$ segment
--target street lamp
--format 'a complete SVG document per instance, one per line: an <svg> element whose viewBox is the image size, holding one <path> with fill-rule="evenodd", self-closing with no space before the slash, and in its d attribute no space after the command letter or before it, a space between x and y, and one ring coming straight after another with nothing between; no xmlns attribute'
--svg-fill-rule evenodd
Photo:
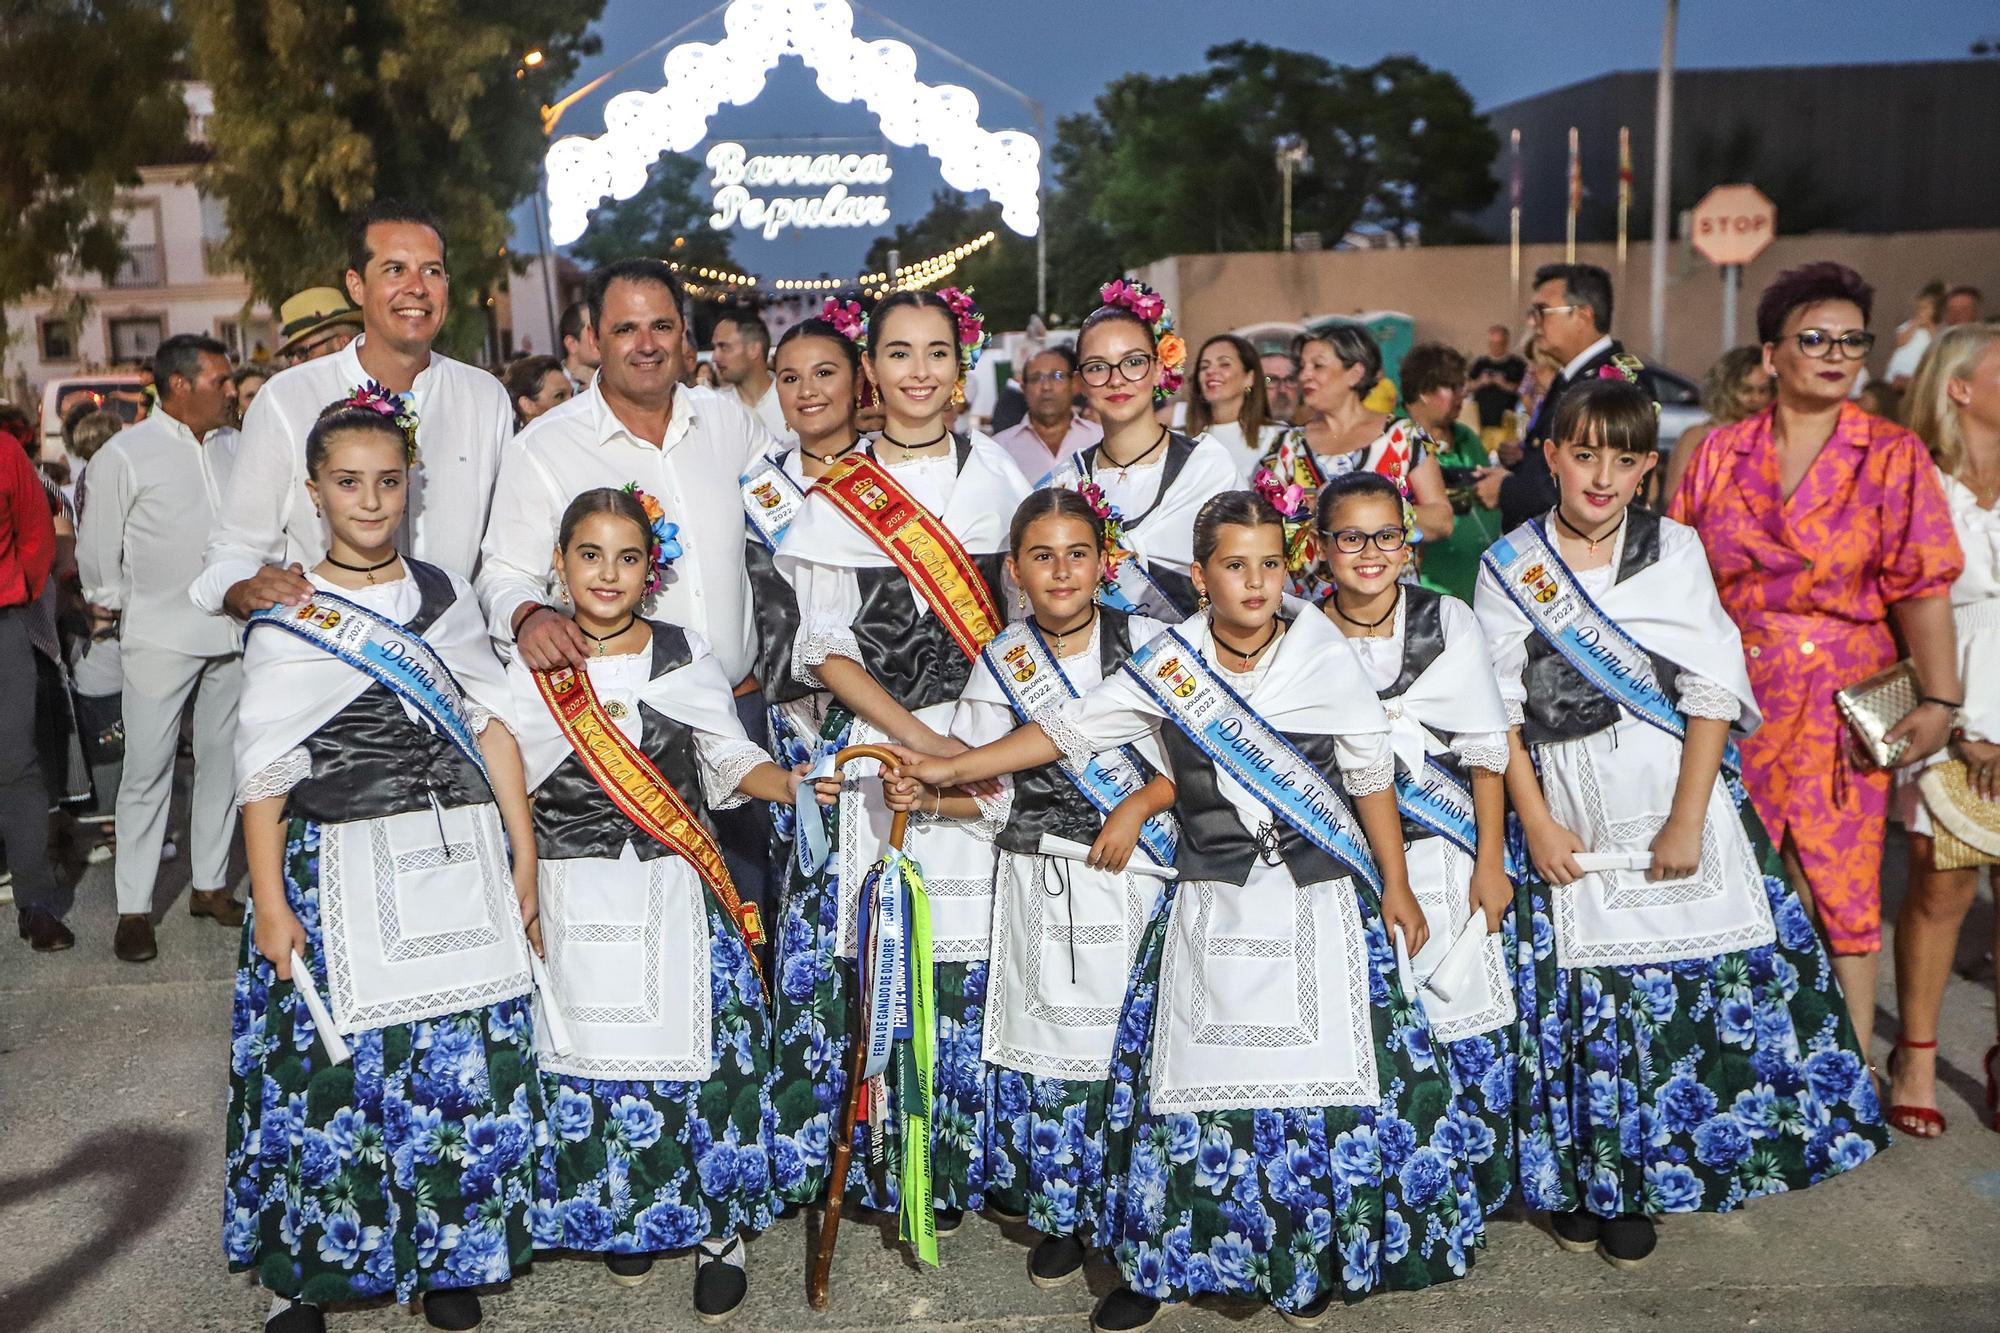
<svg viewBox="0 0 2000 1333"><path fill-rule="evenodd" d="M1291 252L1293 235L1292 225L1293 176L1295 171L1310 171L1312 165L1303 136L1291 134L1280 136L1275 142L1275 160L1282 179L1282 229L1281 250Z"/></svg>

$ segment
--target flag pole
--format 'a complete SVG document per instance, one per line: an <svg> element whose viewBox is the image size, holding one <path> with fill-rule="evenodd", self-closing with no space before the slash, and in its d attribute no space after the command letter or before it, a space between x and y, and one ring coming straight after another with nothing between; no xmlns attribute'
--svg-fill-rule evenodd
<svg viewBox="0 0 2000 1333"><path fill-rule="evenodd" d="M1620 284L1623 285L1628 254L1628 237L1633 178L1629 127L1620 126L1619 135L1619 176L1616 256L1620 271Z"/></svg>
<svg viewBox="0 0 2000 1333"><path fill-rule="evenodd" d="M1519 304L1522 266L1521 235L1522 209L1522 179L1521 130L1515 127L1511 132L1510 242L1510 289L1514 303Z"/></svg>
<svg viewBox="0 0 2000 1333"><path fill-rule="evenodd" d="M1579 149L1579 131L1577 127L1571 126L1568 135L1569 158L1568 193L1566 225L1566 263L1576 263L1578 213L1580 209L1582 186Z"/></svg>

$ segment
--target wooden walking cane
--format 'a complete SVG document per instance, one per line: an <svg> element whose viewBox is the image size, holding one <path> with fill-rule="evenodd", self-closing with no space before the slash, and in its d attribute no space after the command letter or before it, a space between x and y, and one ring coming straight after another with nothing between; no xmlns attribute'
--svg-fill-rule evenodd
<svg viewBox="0 0 2000 1333"><path fill-rule="evenodd" d="M870 1017L868 1008L871 980L867 973L866 950L857 949L857 1024L852 1031L853 1047L845 1108L840 1133L833 1147L826 1201L808 1273L808 1298L811 1309L822 1312L828 1308L830 1274L863 1089ZM900 762L897 754L882 746L857 744L838 751L835 761L837 771L853 760L874 759L886 766ZM888 841L889 848L900 851L907 831L908 811L894 814Z"/></svg>

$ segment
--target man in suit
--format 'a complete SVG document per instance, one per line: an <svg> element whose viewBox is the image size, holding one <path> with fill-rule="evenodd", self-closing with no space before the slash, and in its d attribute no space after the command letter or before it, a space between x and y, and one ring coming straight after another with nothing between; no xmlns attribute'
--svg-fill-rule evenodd
<svg viewBox="0 0 2000 1333"><path fill-rule="evenodd" d="M1549 264L1536 270L1529 320L1541 343L1563 358L1564 365L1544 397L1524 439L1523 456L1510 472L1493 474L1482 482L1479 498L1500 508L1502 532L1549 511L1558 500L1542 447L1551 430L1563 394L1569 386L1598 376L1600 369L1625 350L1609 333L1613 309L1613 289L1610 275L1601 267L1585 264ZM1652 385L1642 376L1642 386L1652 393Z"/></svg>

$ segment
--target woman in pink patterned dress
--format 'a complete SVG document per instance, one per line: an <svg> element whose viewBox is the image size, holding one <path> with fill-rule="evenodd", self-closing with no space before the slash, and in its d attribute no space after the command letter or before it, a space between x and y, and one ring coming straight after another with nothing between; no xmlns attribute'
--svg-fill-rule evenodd
<svg viewBox="0 0 2000 1333"><path fill-rule="evenodd" d="M1802 899L1820 920L1864 1053L1872 1036L1880 947L1880 874L1891 775L1855 755L1833 695L1896 662L1899 636L1915 664L1923 702L1889 734L1908 740L1901 763L1917 763L1943 746L1962 696L1948 596L1964 564L1936 469L1917 437L1852 405L1847 398L1874 337L1865 330L1873 291L1856 273L1838 264L1816 263L1782 273L1763 293L1757 309L1758 334L1778 391L1772 408L1709 434L1692 458L1669 513L1699 530L1725 607L1741 629L1764 726L1742 744L1745 783Z"/></svg>

